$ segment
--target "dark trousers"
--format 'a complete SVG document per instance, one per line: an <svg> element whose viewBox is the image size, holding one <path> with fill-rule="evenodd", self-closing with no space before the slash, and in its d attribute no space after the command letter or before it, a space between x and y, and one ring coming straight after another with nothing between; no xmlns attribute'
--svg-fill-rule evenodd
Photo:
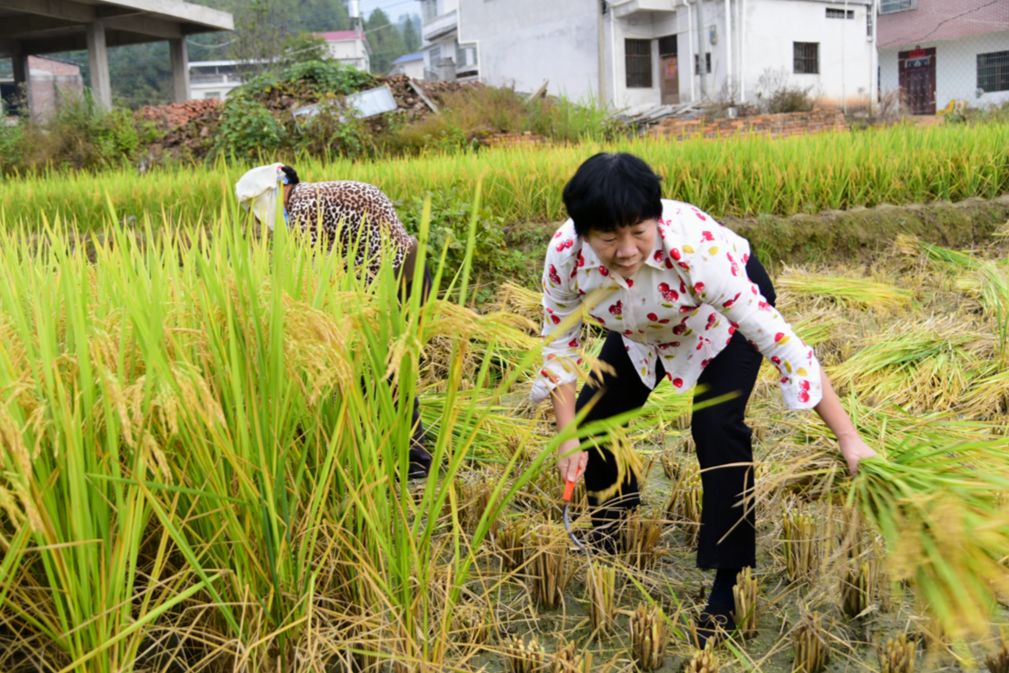
<svg viewBox="0 0 1009 673"><path fill-rule="evenodd" d="M746 406L754 387L762 360L761 355L738 330L726 348L715 357L701 375L697 384L704 390L695 396L695 403L727 395L735 395L731 399L692 413L691 429L702 474L702 515L696 564L701 568L737 568L755 565L755 523L752 503L744 509L740 501L753 487L751 430L744 421ZM584 422L610 417L641 407L647 400L651 390L644 385L629 358L619 333L609 332L599 357L615 370L597 377L580 391L576 406L579 411L592 400L596 400ZM602 503L590 493L610 490L619 476L617 460L606 446L590 450L585 478L596 531L604 537L612 534L627 510L641 504L637 477L629 467L617 492ZM770 304L775 304L775 292L766 271L754 255L746 265L747 274ZM658 364L657 382L666 376L660 359Z"/></svg>
<svg viewBox="0 0 1009 673"><path fill-rule="evenodd" d="M433 458L427 448L430 439L427 432L422 423L420 416L419 399L415 396L413 401L412 416L412 426L413 430L409 450L409 478L422 478L428 475ZM422 292L421 303L426 302L430 294L433 281L429 270L425 264L420 290ZM409 279L404 275L402 282L401 295L401 301L407 301L413 291L412 284L412 275Z"/></svg>

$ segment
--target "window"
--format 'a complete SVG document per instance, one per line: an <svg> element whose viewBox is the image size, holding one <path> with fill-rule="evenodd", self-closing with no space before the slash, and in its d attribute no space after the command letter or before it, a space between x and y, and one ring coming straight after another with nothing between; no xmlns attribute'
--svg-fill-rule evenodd
<svg viewBox="0 0 1009 673"><path fill-rule="evenodd" d="M880 14L887 14L916 9L917 7L917 0L881 0L880 5Z"/></svg>
<svg viewBox="0 0 1009 673"><path fill-rule="evenodd" d="M659 53L660 57L665 56L676 56L678 52L677 35L671 35L659 38L658 43Z"/></svg>
<svg viewBox="0 0 1009 673"><path fill-rule="evenodd" d="M651 40L631 39L625 39L625 64L626 86L630 88L650 88L652 84L652 47Z"/></svg>
<svg viewBox="0 0 1009 673"><path fill-rule="evenodd" d="M801 42L793 42L793 69L795 74L819 74L819 64L818 53L819 43Z"/></svg>
<svg viewBox="0 0 1009 673"><path fill-rule="evenodd" d="M706 52L705 57L706 68L706 73L711 75L712 69L712 65L711 52ZM700 68L699 55L695 53L694 56L694 74L696 75L700 74Z"/></svg>
<svg viewBox="0 0 1009 673"><path fill-rule="evenodd" d="M866 34L867 40L871 41L874 36L874 13L870 10L866 11Z"/></svg>
<svg viewBox="0 0 1009 673"><path fill-rule="evenodd" d="M849 10L833 8L826 8L826 18L831 19L854 19L854 10Z"/></svg>
<svg viewBox="0 0 1009 673"><path fill-rule="evenodd" d="M1001 51L982 54L977 54L977 88L985 92L1009 91L1009 51Z"/></svg>

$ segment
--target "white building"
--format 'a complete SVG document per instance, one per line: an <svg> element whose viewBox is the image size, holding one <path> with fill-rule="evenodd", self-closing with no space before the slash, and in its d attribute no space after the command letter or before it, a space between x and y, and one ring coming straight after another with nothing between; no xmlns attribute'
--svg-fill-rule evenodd
<svg viewBox="0 0 1009 673"><path fill-rule="evenodd" d="M424 0L426 7L439 12L424 15L425 49L437 46L443 57L446 50L438 41L450 35L455 44L471 48L481 81L495 85L512 85L520 91L533 91L548 81L548 92L577 100L600 100L619 109L710 99L754 103L773 86L802 87L816 97L843 105L868 104L877 86L873 0L550 0L511 0L502 3L483 0Z"/></svg>
<svg viewBox="0 0 1009 673"><path fill-rule="evenodd" d="M391 75L403 74L413 79L419 80L424 79L425 67L424 52L415 52L410 54L406 54L394 60L390 72Z"/></svg>
<svg viewBox="0 0 1009 673"><path fill-rule="evenodd" d="M204 100L209 99L224 100L232 90L242 84L243 80L242 74L246 67L242 62L231 60L213 60L211 61L191 61L189 65L190 99L195 100Z"/></svg>
<svg viewBox="0 0 1009 673"><path fill-rule="evenodd" d="M1009 0L994 2L990 0L880 0L879 34L880 86L881 94L898 93L905 109L915 114L934 114L952 101L966 101L970 106L980 107L1009 102Z"/></svg>
<svg viewBox="0 0 1009 673"><path fill-rule="evenodd" d="M460 43L458 21L460 0L421 0L422 14L422 32L424 63L424 79L448 81L477 79L479 73L476 44Z"/></svg>
<svg viewBox="0 0 1009 673"><path fill-rule="evenodd" d="M370 72L370 60L371 50L365 34L360 31L352 30L350 31L336 31L319 33L315 34L326 42L330 57L344 64L352 66L365 72Z"/></svg>

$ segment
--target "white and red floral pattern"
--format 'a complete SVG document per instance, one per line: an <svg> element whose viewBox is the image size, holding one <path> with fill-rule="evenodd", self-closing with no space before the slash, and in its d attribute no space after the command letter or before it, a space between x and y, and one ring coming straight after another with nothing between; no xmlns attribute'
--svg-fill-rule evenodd
<svg viewBox="0 0 1009 673"><path fill-rule="evenodd" d="M588 312L592 320L622 335L627 352L645 385L653 389L656 383L656 358L661 358L667 377L678 392L691 389L706 366L726 346L737 329L777 368L784 401L789 409L813 408L821 399L820 366L811 349L799 339L778 311L766 301L744 270L750 254L750 243L693 206L665 199L652 254L632 279L626 279L604 266L589 245L576 235L570 219L557 231L548 249L543 279L544 335L548 340L544 350L544 366L533 386L531 398L537 402L545 399L556 385L577 380L573 368L579 364L581 320L562 331L557 328L569 316L580 311L584 297L598 291L610 292Z"/></svg>

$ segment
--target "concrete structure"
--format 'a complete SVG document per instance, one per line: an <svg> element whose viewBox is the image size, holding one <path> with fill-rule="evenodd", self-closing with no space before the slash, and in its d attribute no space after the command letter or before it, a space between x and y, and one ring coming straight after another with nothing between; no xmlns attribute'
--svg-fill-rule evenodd
<svg viewBox="0 0 1009 673"><path fill-rule="evenodd" d="M189 99L188 61L185 38L189 34L233 29L233 20L230 14L180 0L0 0L0 57L12 58L15 81L24 84L28 78L28 56L87 49L92 90L97 103L106 108L111 107L112 98L107 56L108 47L156 41L169 41L175 100L182 101Z"/></svg>
<svg viewBox="0 0 1009 673"><path fill-rule="evenodd" d="M56 112L61 102L68 100L79 100L83 97L84 85L80 67L78 65L40 57L28 56L29 83L27 91L22 90L12 79L0 82L0 92L2 92L4 114L20 113L17 106L24 102L21 98L26 98L31 104L30 114L36 119L43 120L51 118Z"/></svg>
<svg viewBox="0 0 1009 673"><path fill-rule="evenodd" d="M319 33L315 35L325 40L329 51L330 58L354 67L365 72L370 72L370 60L371 50L364 32L352 30L350 31L336 31Z"/></svg>
<svg viewBox="0 0 1009 673"><path fill-rule="evenodd" d="M459 40L459 27L460 0L421 0L422 16L422 33L424 61L424 79L446 81L471 80L479 78L479 69L477 45ZM541 3L549 7L555 0L550 3ZM504 10L504 14L509 15L510 11Z"/></svg>
<svg viewBox="0 0 1009 673"><path fill-rule="evenodd" d="M480 80L496 85L512 85L520 91L533 91L548 81L548 92L579 100L596 100L616 108L642 108L664 103L710 100L755 103L774 86L806 87L812 95L845 106L869 103L876 88L875 24L871 0L550 0L510 0L506 3L481 0L424 0L426 6L455 9L429 18L425 13L423 31L426 50L437 45L442 35L451 35L457 45L475 47Z"/></svg>
<svg viewBox="0 0 1009 673"><path fill-rule="evenodd" d="M193 61L189 63L190 99L195 100L203 100L210 99L225 100L230 92L242 84L245 78L243 73L250 67L248 63L232 60L215 60L213 61Z"/></svg>
<svg viewBox="0 0 1009 673"><path fill-rule="evenodd" d="M413 79L424 79L425 69L424 52L415 52L413 53L404 55L394 60L390 71L390 75L403 74Z"/></svg>
<svg viewBox="0 0 1009 673"><path fill-rule="evenodd" d="M989 0L881 0L879 22L880 89L883 95L890 93L899 95L903 107L913 114L934 114L952 101L966 101L969 106L981 107L1009 102L1009 1L993 3Z"/></svg>

